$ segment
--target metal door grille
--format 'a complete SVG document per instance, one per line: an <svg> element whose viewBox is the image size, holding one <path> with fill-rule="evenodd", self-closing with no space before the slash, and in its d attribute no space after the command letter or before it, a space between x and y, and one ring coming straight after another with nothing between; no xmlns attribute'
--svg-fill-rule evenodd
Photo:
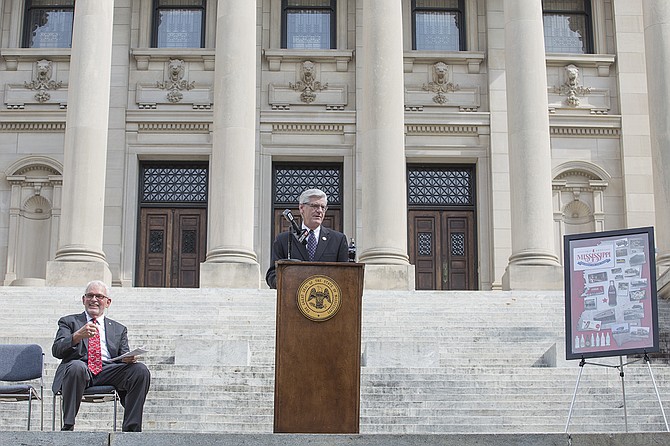
<svg viewBox="0 0 670 446"><path fill-rule="evenodd" d="M159 165L143 166L141 174L140 196L141 204L158 203L199 203L203 204L207 202L208 188L208 171L206 165Z"/></svg>
<svg viewBox="0 0 670 446"><path fill-rule="evenodd" d="M341 166L337 165L330 167L323 166L315 167L296 167L294 164L290 166L284 166L276 165L274 170L275 178L275 190L274 199L276 205L296 205L299 196L304 190L314 188L320 189L326 193L328 197L328 206L341 205Z"/></svg>
<svg viewBox="0 0 670 446"><path fill-rule="evenodd" d="M474 206L474 189L473 176L474 172L472 167L418 166L408 166L407 170L408 180L408 206Z"/></svg>

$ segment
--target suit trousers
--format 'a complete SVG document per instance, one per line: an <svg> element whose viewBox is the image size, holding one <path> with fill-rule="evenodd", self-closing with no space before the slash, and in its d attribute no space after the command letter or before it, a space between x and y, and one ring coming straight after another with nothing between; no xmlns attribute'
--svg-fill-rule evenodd
<svg viewBox="0 0 670 446"><path fill-rule="evenodd" d="M84 392L87 387L101 385L113 385L117 390L124 409L124 417L122 427L123 432L141 432L142 426L143 408L150 385L150 372L143 363L120 363L104 364L101 372L94 377L89 369L86 362L81 360L73 360L65 364L66 368L61 388L62 394L62 400L63 420L64 424L74 425L76 416L79 410Z"/></svg>

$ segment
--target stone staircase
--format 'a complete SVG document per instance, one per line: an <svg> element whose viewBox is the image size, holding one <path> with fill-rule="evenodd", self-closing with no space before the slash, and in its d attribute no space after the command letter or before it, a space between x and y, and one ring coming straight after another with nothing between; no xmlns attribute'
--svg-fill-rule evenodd
<svg viewBox="0 0 670 446"><path fill-rule="evenodd" d="M365 291L363 305L360 433L365 434L527 433L563 433L579 370L578 361L565 361L563 296L561 292L399 292ZM150 351L142 358L152 371L152 383L145 410L145 432L244 434L271 434L273 423L275 292L268 290L114 288L109 316L128 325L131 347L144 346ZM82 311L81 289L57 288L0 287L0 343L40 343L46 352L45 428L51 429L51 384L58 361L51 356L51 345L59 316ZM618 369L587 364L582 373L569 432L625 432L621 381ZM647 365L639 362L625 366L625 380L628 432L665 431L665 425ZM77 431L111 431L111 404L83 404L77 422ZM666 353L655 355L651 365L664 408L670 411L670 371ZM0 403L0 431L25 429L25 403ZM662 337L670 330L670 302L658 301ZM619 357L591 361L601 364L618 365ZM206 354L213 353L216 364L203 365ZM39 426L39 415L33 415L33 426Z"/></svg>

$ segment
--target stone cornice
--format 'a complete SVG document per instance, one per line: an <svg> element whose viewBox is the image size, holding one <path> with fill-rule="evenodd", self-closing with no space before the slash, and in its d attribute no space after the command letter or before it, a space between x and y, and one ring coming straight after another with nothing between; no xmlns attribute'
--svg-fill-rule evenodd
<svg viewBox="0 0 670 446"><path fill-rule="evenodd" d="M321 123L276 123L272 125L272 133L303 134L345 134L345 126L341 124Z"/></svg>
<svg viewBox="0 0 670 446"><path fill-rule="evenodd" d="M412 72L415 63L432 64L439 62L443 62L449 65L468 65L468 73L475 74L480 72L480 67L485 58L485 52L479 52L468 51L448 52L421 51L408 51L404 53L404 72Z"/></svg>
<svg viewBox="0 0 670 446"><path fill-rule="evenodd" d="M434 135L441 134L443 135L448 134L458 134L477 135L479 127L475 125L464 125L442 124L409 124L405 126L406 135L423 135L430 134Z"/></svg>
<svg viewBox="0 0 670 446"><path fill-rule="evenodd" d="M210 133L210 122L137 122L137 128L138 132L167 133Z"/></svg>
<svg viewBox="0 0 670 446"><path fill-rule="evenodd" d="M147 70L150 62L166 62L172 59L179 59L188 62L202 62L204 66L204 71L214 71L214 65L215 49L206 48L187 49L173 48L132 48L130 52L136 63L138 70L143 71Z"/></svg>
<svg viewBox="0 0 670 446"><path fill-rule="evenodd" d="M337 71L343 72L348 70L348 64L353 58L354 54L354 50L307 50L285 49L264 49L263 54L268 63L269 71L280 71L282 63L295 63L307 60L317 63L335 63Z"/></svg>
<svg viewBox="0 0 670 446"><path fill-rule="evenodd" d="M615 55L605 54L574 54L548 53L546 56L546 63L547 67L562 67L571 64L581 67L596 68L599 76L604 77L609 76L610 72L610 66L614 64L616 58Z"/></svg>
<svg viewBox="0 0 670 446"><path fill-rule="evenodd" d="M46 48L2 48L0 51L0 56L5 60L8 71L16 71L18 66L18 62L34 62L41 59L46 59L57 62L68 61L70 60L71 50L70 48L56 48L52 49Z"/></svg>
<svg viewBox="0 0 670 446"><path fill-rule="evenodd" d="M554 136L582 136L605 137L619 137L621 133L621 117L617 115L576 116L564 115L551 115L549 120L550 124L550 134Z"/></svg>

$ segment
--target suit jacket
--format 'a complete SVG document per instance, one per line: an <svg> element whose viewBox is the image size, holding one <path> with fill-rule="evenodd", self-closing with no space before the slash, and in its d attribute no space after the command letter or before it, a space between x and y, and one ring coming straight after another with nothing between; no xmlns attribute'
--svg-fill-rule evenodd
<svg viewBox="0 0 670 446"><path fill-rule="evenodd" d="M291 244L291 259L307 261L309 259L306 246L298 242L297 238L293 234L293 232L283 232L278 235L273 244L271 261L270 266L266 274L266 281L270 288L276 289L276 261L288 258L289 240ZM348 245L346 237L343 233L321 226L317 249L315 253L314 261L319 262L344 262L348 261Z"/></svg>
<svg viewBox="0 0 670 446"><path fill-rule="evenodd" d="M58 324L58 330L52 348L52 353L54 357L62 360L55 374L52 388L54 392L60 391L64 373L65 364L73 360L81 360L87 362L88 358L88 338L72 346L72 337L74 333L87 323L86 312L81 313L65 316L59 319ZM128 352L129 348L127 336L127 329L124 325L106 317L104 318L105 328L105 340L109 353L112 358Z"/></svg>

